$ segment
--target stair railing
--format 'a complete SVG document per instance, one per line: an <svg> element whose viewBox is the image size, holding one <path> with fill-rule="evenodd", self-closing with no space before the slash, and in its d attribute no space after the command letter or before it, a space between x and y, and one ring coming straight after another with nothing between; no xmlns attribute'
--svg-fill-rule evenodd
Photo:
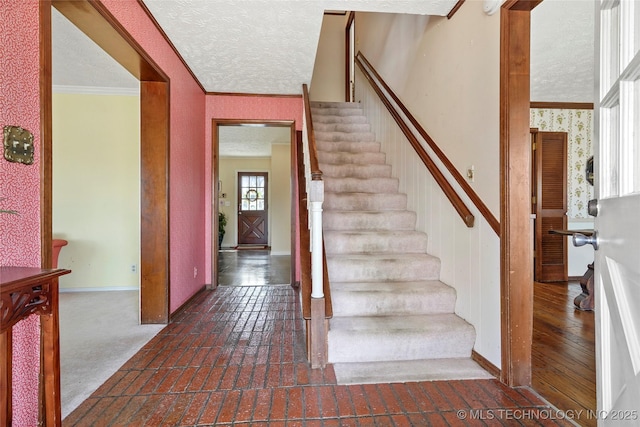
<svg viewBox="0 0 640 427"><path fill-rule="evenodd" d="M362 53L358 52L355 61L365 77L370 84L422 161L427 168L465 224L470 228L474 226L474 216L470 210L415 135L411 128L422 138L448 172L481 214L495 233L500 237L500 226L499 222L434 141L427 133L373 67Z"/></svg>
<svg viewBox="0 0 640 427"><path fill-rule="evenodd" d="M301 240L300 248L301 264L301 287L303 316L307 323L307 345L309 360L313 368L320 368L325 366L327 361L327 338L328 324L327 319L332 316L330 289L326 269L326 260L323 243L322 207L324 199L324 183L318 161L316 144L311 115L311 109L307 85L303 83L303 96L304 106L302 147L297 149L298 161L298 176L300 232Z"/></svg>

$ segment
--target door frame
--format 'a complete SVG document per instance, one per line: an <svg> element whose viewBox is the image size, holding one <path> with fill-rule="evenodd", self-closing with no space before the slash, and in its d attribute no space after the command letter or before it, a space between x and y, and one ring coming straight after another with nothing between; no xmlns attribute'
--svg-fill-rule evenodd
<svg viewBox="0 0 640 427"><path fill-rule="evenodd" d="M532 270L533 258L531 240L530 204L531 168L530 127L530 12L543 0L508 0L502 5L500 19L500 170L501 200L500 243L501 355L501 381L510 386L531 386L531 354L533 323L533 281Z"/></svg>
<svg viewBox="0 0 640 427"><path fill-rule="evenodd" d="M52 40L51 7L54 7L140 81L140 160L141 214L140 318L142 324L164 324L169 323L170 283L169 230L169 78L101 2L86 0L40 0L40 65L41 169L40 191L41 263L42 268L50 268L52 259Z"/></svg>
<svg viewBox="0 0 640 427"><path fill-rule="evenodd" d="M350 10L345 27L345 102L351 102L353 92L352 87L355 82L354 80L352 84L352 73L354 69L354 56L351 47L353 25L355 24L355 12Z"/></svg>
<svg viewBox="0 0 640 427"><path fill-rule="evenodd" d="M219 187L218 189L219 175L219 128L222 126L235 126L288 127L290 130L290 148L291 158L290 162L291 220L291 283L293 284L297 275L295 258L297 237L296 232L297 211L295 207L297 199L295 195L296 181L294 163L295 159L294 154L294 148L296 141L296 134L295 121L291 120L271 120L249 119L220 119L212 118L211 131L212 156L211 160L212 166L212 174L211 223L211 243L212 247L211 254L211 288L214 289L218 286L218 253L219 249L218 240Z"/></svg>

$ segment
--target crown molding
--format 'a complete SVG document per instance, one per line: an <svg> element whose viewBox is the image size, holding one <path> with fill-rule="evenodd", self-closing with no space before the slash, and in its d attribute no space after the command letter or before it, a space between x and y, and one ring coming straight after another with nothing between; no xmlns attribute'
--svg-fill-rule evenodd
<svg viewBox="0 0 640 427"><path fill-rule="evenodd" d="M99 95L106 95L135 96L139 96L139 88L127 88L105 87L79 86L67 85L53 85L53 93L76 94Z"/></svg>

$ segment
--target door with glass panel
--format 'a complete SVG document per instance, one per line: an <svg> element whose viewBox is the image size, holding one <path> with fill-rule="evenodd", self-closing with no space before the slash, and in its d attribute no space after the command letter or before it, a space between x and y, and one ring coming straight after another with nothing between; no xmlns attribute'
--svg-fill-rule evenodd
<svg viewBox="0 0 640 427"><path fill-rule="evenodd" d="M266 246L268 243L268 193L267 189L268 175L266 172L239 172L238 175L238 245L262 245Z"/></svg>
<svg viewBox="0 0 640 427"><path fill-rule="evenodd" d="M595 260L595 281L598 426L640 426L640 181L640 2L632 0L596 1L596 31L599 65L597 76L599 87L596 99L596 130L595 185L597 205L592 206L591 213L596 216L595 225L598 234L592 243L596 243Z"/></svg>

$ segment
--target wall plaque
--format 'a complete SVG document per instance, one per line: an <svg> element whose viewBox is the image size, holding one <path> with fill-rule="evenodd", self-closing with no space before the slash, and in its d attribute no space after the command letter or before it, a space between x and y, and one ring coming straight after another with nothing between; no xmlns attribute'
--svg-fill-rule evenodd
<svg viewBox="0 0 640 427"><path fill-rule="evenodd" d="M4 156L6 160L23 164L28 165L32 164L34 160L34 153L33 134L29 131L18 126L7 125L3 127L4 143Z"/></svg>

